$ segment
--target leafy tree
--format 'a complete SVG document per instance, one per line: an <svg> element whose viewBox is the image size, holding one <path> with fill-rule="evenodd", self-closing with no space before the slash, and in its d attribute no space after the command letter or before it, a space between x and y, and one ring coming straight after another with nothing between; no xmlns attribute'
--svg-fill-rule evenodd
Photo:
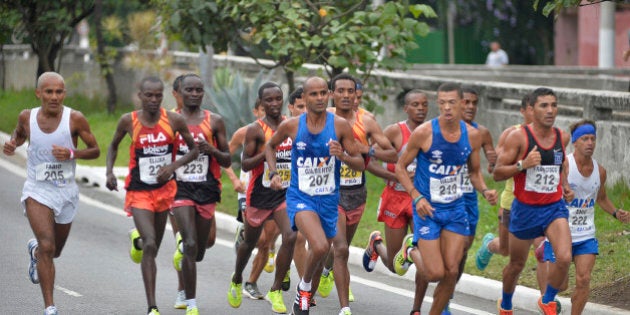
<svg viewBox="0 0 630 315"><path fill-rule="evenodd" d="M418 21L419 17L430 18L437 16L430 6L418 4L410 6L407 1L392 1L373 8L368 0L338 1L280 1L220 0L209 2L186 0L161 0L166 9L170 29L180 35L183 42L203 46L211 43L217 51L225 50L229 42L258 61L263 58L274 60L274 65L260 65L266 68L281 67L286 71L291 90L293 87L293 74L305 63L320 63L326 66L326 70L331 77L346 69L353 74L360 73L365 80L374 68L397 69L405 66L405 50L416 48L414 34L426 35L430 30L426 22Z"/></svg>
<svg viewBox="0 0 630 315"><path fill-rule="evenodd" d="M583 6L595 4L608 1L617 2L621 3L627 1L621 0L587 0L584 4L582 0L548 0L543 7L542 12L544 16L549 16L550 13L554 11L558 14L560 13L562 9L572 7ZM534 0L533 7L537 11L541 0Z"/></svg>
<svg viewBox="0 0 630 315"><path fill-rule="evenodd" d="M13 12L20 17L19 21L11 26L18 32L23 32L25 37L38 57L38 61L37 76L46 71L56 71L55 62L66 40L71 36L76 25L82 20L91 14L94 9L94 1L86 0L57 0L53 1L47 0L0 0L0 12Z"/></svg>

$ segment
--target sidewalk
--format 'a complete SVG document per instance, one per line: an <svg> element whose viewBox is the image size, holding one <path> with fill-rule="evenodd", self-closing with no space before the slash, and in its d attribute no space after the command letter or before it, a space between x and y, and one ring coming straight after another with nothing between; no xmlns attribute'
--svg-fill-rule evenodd
<svg viewBox="0 0 630 315"><path fill-rule="evenodd" d="M502 283L495 280L464 274L456 286L456 292L491 300L496 300L500 298ZM124 200L125 193L123 188L118 191L110 192L105 186L105 167L90 167L77 164L75 178L84 182L98 187L104 191L114 194ZM537 311L537 301L540 296L539 290L518 286L515 293L513 301L515 308L533 311ZM630 311L604 305L588 302L583 314L596 315L606 315L619 314L630 315ZM233 216L220 212L216 212L217 227L233 234L239 224ZM349 263L362 267L362 258L364 249L350 246ZM571 306L570 298L558 297L563 307L563 314L570 314ZM393 277L399 277L388 270L382 263L378 263L374 271ZM412 265L404 277L410 281L415 281L415 267ZM118 167L113 170L117 177L126 176L128 168ZM16 154L26 158L26 144L16 150ZM2 143L10 136L0 132Z"/></svg>

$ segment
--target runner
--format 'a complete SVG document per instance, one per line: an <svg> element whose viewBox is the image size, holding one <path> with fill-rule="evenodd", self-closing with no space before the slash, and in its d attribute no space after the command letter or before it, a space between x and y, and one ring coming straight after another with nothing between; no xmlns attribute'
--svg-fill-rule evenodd
<svg viewBox="0 0 630 315"><path fill-rule="evenodd" d="M288 138L293 139L291 167L291 181L287 193L287 206L290 223L293 229L302 232L309 244L308 254L302 280L298 285L296 297L293 307L293 314L309 314L313 286L311 282L321 269L336 231L338 212L337 208L339 200L340 162L344 162L353 169L362 171L365 165L353 136L351 128L346 120L326 111L328 100L330 94L325 80L318 77L310 77L305 81L303 97L306 103L307 113L283 122L267 144L265 151L270 172L269 176L275 189L280 189L283 177L279 176L275 155L275 148Z"/></svg>
<svg viewBox="0 0 630 315"><path fill-rule="evenodd" d="M65 84L62 76L54 72L45 72L39 76L35 93L41 104L39 108L25 109L19 114L17 125L10 138L3 146L4 155L13 156L16 148L29 141L27 152L27 177L21 198L21 202L35 238L28 241L27 248L30 256L29 277L33 284L39 283L44 302L44 315L58 314L54 303L53 292L55 277L54 258L60 257L70 231L73 220L77 212L79 193L74 177L77 159L96 159L100 154L99 147L87 121L81 112L72 109L63 104L66 93ZM85 149L77 150L78 137L87 145Z"/></svg>
<svg viewBox="0 0 630 315"><path fill-rule="evenodd" d="M176 170L177 191L172 207L172 211L176 220L179 230L176 253L174 257L174 265L176 269L182 270L185 290L187 308L186 315L192 315L198 314L195 297L196 293L197 271L195 263L203 259L213 223L216 203L220 201L221 193L220 166L228 168L231 164L231 159L227 142L224 122L220 115L201 109L204 92L203 82L197 75L188 74L181 80L181 86L178 91L182 98L184 106L179 112L186 121L200 152L198 158ZM179 134L175 144L177 159L191 150Z"/></svg>
<svg viewBox="0 0 630 315"><path fill-rule="evenodd" d="M244 241L240 244L236 258L235 271L231 278L231 284L227 295L229 304L235 308L240 307L242 300L242 273L263 229L263 223L269 219L273 219L282 232L282 243L278 256L275 280L270 290L265 297L272 305L272 310L277 313L283 313L287 311L282 298L281 285L291 262L296 237L295 232L291 230L286 212L285 190L274 190L270 188L269 173L268 165L265 160L264 145L274 133L281 121L286 119L281 113L283 102L283 94L281 89L276 83L268 82L259 87L258 95L265 110L265 117L249 125L245 139L245 147L243 153L242 167L244 171L252 170L250 181L247 191L247 207L245 211L245 226ZM286 188L289 184L291 153L291 147L292 141L289 139L279 146L276 153L282 166L282 176Z"/></svg>
<svg viewBox="0 0 630 315"><path fill-rule="evenodd" d="M396 253L401 247L408 230L413 231L413 210L411 198L396 179L394 163L387 163L387 168L382 167L373 160L368 164L368 170L374 174L386 180L386 184L380 199L378 210L377 220L384 223L385 237L389 246L385 246L381 238L380 231L371 232L363 258L363 265L366 271L370 272L374 270L379 255L385 265L392 273L396 273L393 262ZM393 147L397 150L399 155L403 152L407 145L411 132L425 120L429 105L426 93L418 89L411 89L404 97L404 110L408 116L406 120L391 125L385 128L384 135L390 140ZM412 310L419 312L427 286L426 281L421 281L419 272L416 272L416 287L414 301ZM407 168L409 178L414 178L416 165L414 160Z"/></svg>
<svg viewBox="0 0 630 315"><path fill-rule="evenodd" d="M487 189L482 177L479 164L479 152L482 141L479 131L461 120L462 91L459 85L445 82L438 88L437 99L440 115L434 119L421 125L412 132L406 148L396 164L396 178L413 199L414 210L414 230L413 239L410 234L403 241L403 247L396 256L394 266L397 273L402 274L414 262L424 281L437 282L430 314L440 314L447 304L450 297L453 293L459 272L459 268L467 238L471 232L460 182L462 168L467 167L472 185L478 191L492 204L496 204L496 191ZM413 183L408 176L407 167L417 158L417 166Z"/></svg>
<svg viewBox="0 0 630 315"><path fill-rule="evenodd" d="M332 252L327 261L320 280L318 291L322 297L327 297L332 290L333 280L336 287L341 308L349 311L349 302L354 301L354 297L351 293L350 286L350 276L348 268L349 247L364 211L367 195L365 176L363 172L351 170L348 166L342 163L341 167L340 200L338 209L340 213L337 228L339 232L333 240ZM355 139L359 144L360 152L369 158L373 157L386 162L395 162L397 158L396 151L389 140L384 135L379 125L373 118L354 110L356 85L355 79L350 75L343 73L333 78L330 85L335 114L347 120L352 127ZM378 144L378 147L372 147L371 144Z"/></svg>
<svg viewBox="0 0 630 315"><path fill-rule="evenodd" d="M126 196L124 208L128 216L133 216L136 228L130 232L131 244L130 256L134 262L140 263L148 306L148 313L152 315L159 314L155 297L157 268L155 261L163 236L168 213L177 189L173 175L176 169L195 159L199 152L184 120L179 114L161 108L163 96L163 82L155 77L148 77L141 80L138 95L141 102L141 109L121 116L113 138L108 150L106 163L107 189L117 190L117 179L113 172L113 167L117 156L119 144L127 134L131 137L129 172L125 182ZM174 160L173 150L176 132L179 132L190 149L181 159Z"/></svg>
<svg viewBox="0 0 630 315"><path fill-rule="evenodd" d="M514 177L514 200L511 211L509 248L510 260L503 273L503 292L498 304L499 314L513 314L512 298L521 272L525 264L530 246L535 238L546 235L554 245L554 251L557 261L550 270L544 296L538 300L538 308L545 314L557 314L557 304L554 299L566 277L571 259L571 237L568 222L568 212L563 196L569 203L573 198L573 193L566 180L561 178L561 169L565 156L564 149L569 140L569 135L554 127L557 110L557 99L553 91L547 88L538 88L531 95L532 104L529 105L527 110L532 112L532 123L510 132L501 150L494 172L494 179L498 181Z"/></svg>
<svg viewBox="0 0 630 315"><path fill-rule="evenodd" d="M571 300L572 304L571 314L575 315L582 314L588 299L590 291L590 280L596 257L599 251L598 241L595 232L595 203L599 204L602 209L623 223L630 223L630 213L624 210L616 208L606 193L606 180L607 176L606 169L592 157L596 146L596 126L594 121L588 120L581 120L570 126L571 138L575 151L567 156L563 166L564 170L568 171L568 182L575 193L575 197L569 205L569 223L572 241L572 254L576 272L576 284ZM554 264L555 258L550 241L545 241L544 246L544 259ZM568 276L559 290L564 291L568 286Z"/></svg>

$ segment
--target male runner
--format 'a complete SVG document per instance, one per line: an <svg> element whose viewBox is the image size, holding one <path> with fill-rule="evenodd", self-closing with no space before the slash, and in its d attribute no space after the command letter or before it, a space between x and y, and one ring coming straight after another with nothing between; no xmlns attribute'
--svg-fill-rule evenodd
<svg viewBox="0 0 630 315"><path fill-rule="evenodd" d="M602 209L623 223L630 223L630 213L624 210L616 208L607 195L605 186L607 176L606 169L592 157L596 146L596 126L593 120L580 120L570 126L571 138L575 151L567 156L563 168L568 174L568 182L575 194L573 201L568 205L569 211L569 223L572 241L572 254L576 272L576 280L575 289L571 298L572 305L571 314L575 315L582 314L589 296L591 275L598 252L598 241L595 234L595 203L599 204ZM544 244L544 259L554 264L555 260L551 243L547 241ZM568 276L560 289L565 290L568 286Z"/></svg>
<svg viewBox="0 0 630 315"><path fill-rule="evenodd" d="M462 169L466 166L473 187L478 191L492 204L496 204L496 191L487 189L482 177L479 164L479 152L482 141L479 131L461 120L462 100L462 92L459 84L445 83L438 88L437 99L440 115L434 119L421 125L412 132L406 148L396 164L396 178L413 199L414 210L414 231L413 240L407 236L403 242L403 247L395 259L395 270L407 269L410 262L414 262L424 281L438 282L430 314L441 314L454 290L467 238L471 233L461 185ZM418 159L413 184L408 175L407 167L414 159Z"/></svg>
<svg viewBox="0 0 630 315"><path fill-rule="evenodd" d="M128 175L125 182L126 195L125 210L129 216L133 216L136 229L131 235L132 239L130 255L134 262L140 263L148 306L148 313L152 315L159 314L155 296L157 270L155 261L163 236L168 213L177 189L173 175L175 170L196 158L199 152L183 117L176 113L161 108L164 87L162 81L155 77L148 77L141 80L138 95L141 102L141 109L121 116L107 154L106 164L107 188L111 190L117 190L117 179L113 172L113 168L117 155L119 144L127 134L132 140ZM179 159L174 160L173 150L177 131L191 150Z"/></svg>
<svg viewBox="0 0 630 315"><path fill-rule="evenodd" d="M176 174L177 191L172 206L172 211L179 228L179 238L175 266L183 272L183 276L187 308L186 315L198 315L196 303L196 262L203 260L214 216L215 208L221 197L220 166L228 168L231 162L223 119L218 115L201 108L204 91L203 81L197 75L189 74L182 79L178 92L183 100L183 108L178 111L186 121L189 130L198 146L200 153L197 159L177 169ZM180 158L191 150L179 134L175 143L176 158Z"/></svg>
<svg viewBox="0 0 630 315"><path fill-rule="evenodd" d="M389 246L385 245L381 239L380 231L371 232L363 258L363 266L367 272L373 271L379 255L382 261L391 272L396 273L393 262L396 253L401 247L408 230L413 231L413 210L411 198L397 180L395 173L395 163L387 163L387 168L382 167L373 160L368 164L368 170L374 174L386 180L386 184L380 199L378 210L377 220L384 223L385 237ZM412 89L405 94L404 101L404 110L408 116L406 120L395 123L385 128L383 132L400 155L406 147L412 131L425 121L429 105L426 93L418 89ZM416 278L416 287L412 313L420 310L422 301L428 283L419 279L420 275L417 271ZM414 160L407 168L409 177L413 178L415 174L416 164Z"/></svg>
<svg viewBox="0 0 630 315"><path fill-rule="evenodd" d="M300 231L308 241L309 246L304 275L298 285L296 299L292 309L294 314L309 314L313 286L311 282L321 268L329 251L332 239L337 233L338 204L339 200L340 162L344 162L353 169L363 171L365 165L353 136L351 128L346 120L326 111L330 94L325 80L318 77L311 77L305 80L303 97L306 103L307 112L297 117L292 118L281 124L266 146L266 157L270 172L269 177L274 188L278 189L282 187L275 156L275 148L288 138L293 140L291 167L291 181L287 193L287 206L289 218L292 228Z"/></svg>
<svg viewBox="0 0 630 315"><path fill-rule="evenodd" d="M350 277L348 267L349 245L353 238L365 208L367 193L365 176L363 172L352 170L342 162L341 169L340 194L338 229L338 233L333 240L332 250L334 255L329 256L322 274L318 290L322 297L327 297L332 289L333 279L336 286L340 304L342 311L349 311L349 301L355 299L350 293ZM371 117L360 112L354 110L356 87L356 81L352 76L343 73L333 78L330 85L335 114L347 120L352 127L354 136L359 144L360 152L369 158L373 157L386 162L395 162L397 158L396 151L389 140L384 135L378 123ZM379 145L376 149L370 145L375 143Z"/></svg>
<svg viewBox="0 0 630 315"><path fill-rule="evenodd" d="M280 123L287 118L282 115L283 95L281 88L276 83L268 82L259 87L258 95L265 110L265 117L249 125L245 139L242 164L243 171L252 170L250 181L247 191L247 207L245 211L245 226L244 241L240 244L237 254L234 273L231 278L231 284L227 295L229 304L235 308L240 307L242 300L242 273L263 229L263 223L269 219L273 219L282 232L282 244L278 254L278 259L274 283L265 298L271 302L273 311L277 313L283 313L287 311L282 298L281 285L291 262L295 239L295 232L291 230L286 212L285 190L274 190L270 188L270 182L268 177L269 169L265 160L264 145L274 133ZM278 147L276 154L282 166L282 176L285 187L289 185L292 140L288 140Z"/></svg>
<svg viewBox="0 0 630 315"><path fill-rule="evenodd" d="M10 156L15 154L15 149L29 140L27 152L27 178L23 188L21 202L35 238L28 241L28 252L30 256L29 277L32 283L40 285L44 301L45 315L58 314L53 298L53 292L55 277L55 268L53 259L60 256L70 231L73 220L77 212L79 193L74 177L77 159L96 159L100 153L99 147L87 121L82 113L65 106L63 102L66 94L65 83L62 76L54 72L45 72L38 78L35 93L41 104L39 108L25 109L19 114L17 125L10 138L3 146L3 153ZM78 137L85 143L86 149L77 150Z"/></svg>
<svg viewBox="0 0 630 315"><path fill-rule="evenodd" d="M538 88L531 94L531 103L528 108L532 113L532 123L521 128L513 130L508 136L500 152L493 175L495 180L505 180L514 176L514 200L511 211L509 248L510 260L503 273L503 295L498 306L500 314L513 314L512 298L520 274L525 264L530 246L535 238L545 235L553 244L557 262L550 269L545 294L538 301L538 307L545 314L557 314L557 304L554 300L567 274L571 257L571 237L568 222L568 211L563 196L569 203L573 197L573 192L561 175L561 170L565 157L565 148L569 140L569 135L554 127L557 110L557 99L553 91L547 88Z"/></svg>

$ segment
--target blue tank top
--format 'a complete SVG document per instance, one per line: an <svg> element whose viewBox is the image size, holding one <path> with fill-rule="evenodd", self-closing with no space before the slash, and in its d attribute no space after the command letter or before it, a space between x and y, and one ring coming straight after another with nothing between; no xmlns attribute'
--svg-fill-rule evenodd
<svg viewBox="0 0 630 315"><path fill-rule="evenodd" d="M467 164L465 164L463 168L462 177L462 189L464 196L465 203L468 205L476 205L478 201L477 197L477 193L472 185L470 181L470 177L469 177ZM478 124L474 121L469 124L476 129L478 129Z"/></svg>
<svg viewBox="0 0 630 315"><path fill-rule="evenodd" d="M334 123L334 114L327 112L326 122L324 127L320 133L316 134L310 133L307 126L307 115L303 115L299 116L298 129L293 143L292 150L291 180L289 189L296 193L309 196L334 196L338 198L340 179L340 161L337 161L336 157L330 155L328 143L331 140L337 140Z"/></svg>
<svg viewBox="0 0 630 315"><path fill-rule="evenodd" d="M461 173L462 169L466 164L472 149L469 143L466 125L463 121L460 121L460 139L456 142L452 143L445 140L442 136L437 117L431 121L432 129L432 143L430 149L426 152L419 151L417 158L417 166L414 181L414 185L423 196L429 200L431 204L437 211L454 209L456 207L464 206L463 202L461 184Z"/></svg>

